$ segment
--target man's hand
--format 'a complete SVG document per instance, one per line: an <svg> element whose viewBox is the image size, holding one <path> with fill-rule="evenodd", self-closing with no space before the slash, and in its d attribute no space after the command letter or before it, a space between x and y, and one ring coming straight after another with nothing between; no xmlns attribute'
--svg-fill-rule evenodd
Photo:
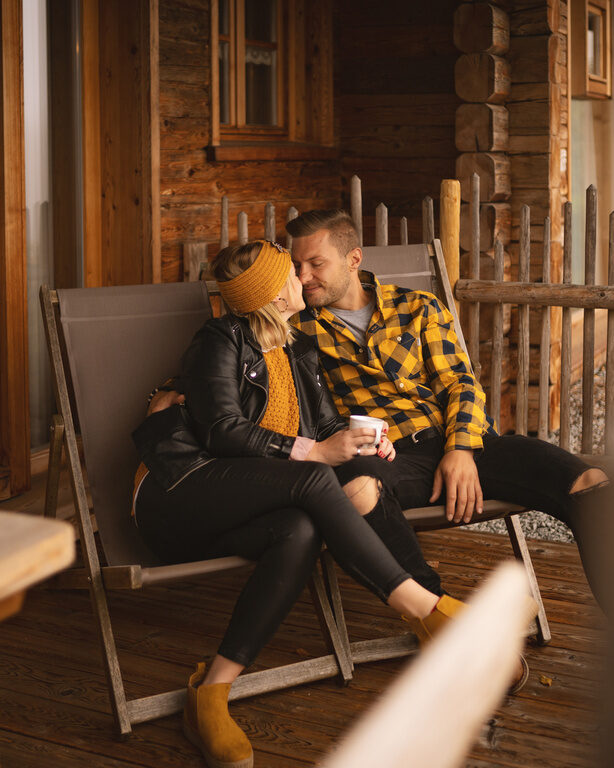
<svg viewBox="0 0 614 768"><path fill-rule="evenodd" d="M181 404L185 402L185 396L175 391L170 391L160 390L155 394L150 403L146 415L148 416L155 412L161 411L166 409L177 403Z"/></svg>
<svg viewBox="0 0 614 768"><path fill-rule="evenodd" d="M437 500L440 496L444 486L446 491L446 517L450 521L467 523L471 520L474 510L480 515L483 510L483 498L476 464L471 450L451 450L444 455L435 472L432 494L430 499L431 503Z"/></svg>

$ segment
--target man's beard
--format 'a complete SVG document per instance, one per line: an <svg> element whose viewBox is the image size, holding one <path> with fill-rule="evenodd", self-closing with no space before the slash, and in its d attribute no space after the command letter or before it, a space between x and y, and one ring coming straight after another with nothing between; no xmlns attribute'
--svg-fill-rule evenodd
<svg viewBox="0 0 614 768"><path fill-rule="evenodd" d="M320 308L334 303L342 298L347 292L350 282L350 275L344 275L345 279L342 283L319 288L317 292L312 295L308 292L303 291L303 297L307 306L311 307Z"/></svg>

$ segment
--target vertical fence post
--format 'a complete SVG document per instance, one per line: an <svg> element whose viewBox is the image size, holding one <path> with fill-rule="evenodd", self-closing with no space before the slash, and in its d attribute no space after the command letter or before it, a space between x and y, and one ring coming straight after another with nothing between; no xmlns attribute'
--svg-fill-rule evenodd
<svg viewBox="0 0 614 768"><path fill-rule="evenodd" d="M351 177L350 191L351 211L351 215L358 232L361 247L363 244L363 232L362 209L362 201L361 180L356 174Z"/></svg>
<svg viewBox="0 0 614 768"><path fill-rule="evenodd" d="M469 279L479 280L480 264L480 177L476 172L471 175L470 204L471 245ZM479 312L480 306L478 302L471 302L468 308L468 351L477 377L479 380Z"/></svg>
<svg viewBox="0 0 614 768"><path fill-rule="evenodd" d="M608 310L607 346L606 369L605 410L605 454L614 455L614 310ZM608 285L614 285L614 210L609 216L609 246L608 269Z"/></svg>
<svg viewBox="0 0 614 768"><path fill-rule="evenodd" d="M538 437L545 441L548 437L549 417L550 351L550 332L551 328L550 315L550 307L546 306L542 310L542 321L540 345L539 397L538 428ZM542 277L543 284L548 284L550 280L551 221L547 216L544 221L544 231Z"/></svg>
<svg viewBox="0 0 614 768"><path fill-rule="evenodd" d="M572 346L571 321L571 307L564 307L562 311L561 369L561 385L560 438L559 442L561 449L570 450L571 436L571 420L570 413ZM571 284L572 266L572 202L566 202L564 208L564 237L563 260L563 283Z"/></svg>
<svg viewBox="0 0 614 768"><path fill-rule="evenodd" d="M582 436L581 451L588 454L592 454L593 434L594 376L595 309L584 309L583 334L582 417ZM590 185L586 192L586 225L585 248L585 285L595 285L595 279L597 209L597 192L594 185Z"/></svg>
<svg viewBox="0 0 614 768"><path fill-rule="evenodd" d="M265 206L264 233L264 239L271 241L276 241L276 224L275 207L272 203L268 202Z"/></svg>
<svg viewBox="0 0 614 768"><path fill-rule="evenodd" d="M499 427L500 425L501 385L503 343L503 306L500 302L494 305L491 365L491 387L490 391L491 397L490 412ZM504 281L504 254L503 243L497 238L495 242L494 281L500 283Z"/></svg>
<svg viewBox="0 0 614 768"><path fill-rule="evenodd" d="M430 196L426 196L422 202L422 239L424 243L431 243L435 237L434 224L434 219L433 200Z"/></svg>
<svg viewBox="0 0 614 768"><path fill-rule="evenodd" d="M460 243L460 181L448 179L441 182L440 201L440 237L451 288L453 294L459 277ZM456 308L458 313L458 301L455 300Z"/></svg>
<svg viewBox="0 0 614 768"><path fill-rule="evenodd" d="M388 246L388 208L381 202L376 209L376 221L375 244L379 246Z"/></svg>
<svg viewBox="0 0 614 768"><path fill-rule="evenodd" d="M238 238L239 244L243 244L247 243L249 238L248 233L248 217L246 212L240 212L238 215Z"/></svg>
<svg viewBox="0 0 614 768"><path fill-rule="evenodd" d="M183 281L195 282L200 279L203 272L207 270L208 264L208 247L207 243L201 242L183 243L183 267L184 271L183 276Z"/></svg>
<svg viewBox="0 0 614 768"><path fill-rule="evenodd" d="M518 360L516 384L516 434L526 435L528 430L528 390L529 368L529 305L520 305L518 309ZM530 276L530 208L525 204L521 210L519 261L518 278L519 282L529 282Z"/></svg>
<svg viewBox="0 0 614 768"><path fill-rule="evenodd" d="M400 245L408 245L408 222L407 217L401 217L400 222Z"/></svg>
<svg viewBox="0 0 614 768"><path fill-rule="evenodd" d="M225 194L221 200L221 225L220 248L228 247L229 241L228 197Z"/></svg>
<svg viewBox="0 0 614 768"><path fill-rule="evenodd" d="M293 205L288 208L286 221L289 222L294 219L298 217L299 214L297 209ZM292 245L292 237L289 233L286 236L286 248L291 251Z"/></svg>

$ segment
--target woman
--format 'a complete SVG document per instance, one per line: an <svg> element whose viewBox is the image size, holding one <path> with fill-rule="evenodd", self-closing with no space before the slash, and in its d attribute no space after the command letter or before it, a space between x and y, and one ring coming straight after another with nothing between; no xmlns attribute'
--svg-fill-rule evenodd
<svg viewBox="0 0 614 768"><path fill-rule="evenodd" d="M385 436L376 449L371 429L347 430L320 378L316 352L308 337L292 329L286 320L304 307L301 284L293 270L289 253L276 243L258 241L221 250L212 267L230 314L207 322L196 335L184 357L182 383L186 408L177 405L150 416L135 436L149 473L140 484L134 507L139 530L151 549L168 562L238 554L258 562L239 599L219 650L208 669L201 663L190 679L183 726L187 737L200 748L211 767L242 768L253 765L253 754L248 739L228 714L227 701L231 684L272 635L305 586L324 541L335 559L349 574L401 614L411 619L424 638L464 604L422 587L391 554L363 516L370 516L386 507L399 517L398 504L372 476L357 476L342 487L333 469L359 456L379 454L382 459L393 460L395 450ZM178 460L169 449L170 434L181 444ZM191 429L184 427L187 414Z"/></svg>

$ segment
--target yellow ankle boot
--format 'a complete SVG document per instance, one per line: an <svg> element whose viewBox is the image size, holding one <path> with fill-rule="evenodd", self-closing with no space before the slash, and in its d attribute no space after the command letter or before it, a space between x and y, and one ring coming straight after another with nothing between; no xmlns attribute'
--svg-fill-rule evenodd
<svg viewBox="0 0 614 768"><path fill-rule="evenodd" d="M205 675L205 663L198 663L196 672L189 678L186 703L183 716L183 726L185 737L201 750L209 768L253 768L253 753L251 745L245 734L228 713L228 696L232 684L221 683L210 685L201 685Z"/></svg>
<svg viewBox="0 0 614 768"><path fill-rule="evenodd" d="M423 619L403 616L403 619L408 622L413 632L417 636L421 646L427 642L454 616L466 607L465 603L458 600L447 595L443 595L439 600L431 613Z"/></svg>
<svg viewBox="0 0 614 768"><path fill-rule="evenodd" d="M448 595L443 595L439 600L431 613L423 619L403 616L402 617L409 625L418 638L421 647L423 646L455 616L465 609L466 604ZM510 694L516 694L526 683L529 676L529 666L524 656L520 654L508 692ZM533 613L534 616L538 606L531 598L527 598L527 604L531 603L531 610L535 609Z"/></svg>

